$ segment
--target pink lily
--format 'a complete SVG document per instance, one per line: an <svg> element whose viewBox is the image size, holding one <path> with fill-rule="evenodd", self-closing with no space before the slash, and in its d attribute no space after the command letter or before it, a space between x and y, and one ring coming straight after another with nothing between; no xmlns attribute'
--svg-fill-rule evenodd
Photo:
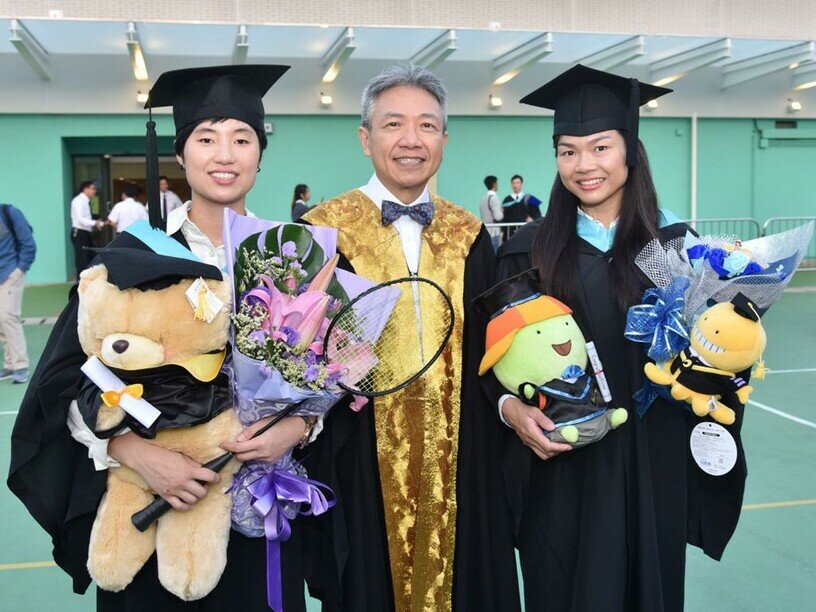
<svg viewBox="0 0 816 612"><path fill-rule="evenodd" d="M310 304L302 311L302 317L295 329L297 330L299 339L297 344L294 349L295 354L305 351L314 340L315 336L323 323L331 297L325 293L319 292L306 292L293 301L297 302L303 298L315 296L317 300L310 299Z"/></svg>
<svg viewBox="0 0 816 612"><path fill-rule="evenodd" d="M339 254L335 254L331 259L327 261L314 277L311 282L307 291L308 292L320 291L325 292L329 286L337 264L339 260Z"/></svg>

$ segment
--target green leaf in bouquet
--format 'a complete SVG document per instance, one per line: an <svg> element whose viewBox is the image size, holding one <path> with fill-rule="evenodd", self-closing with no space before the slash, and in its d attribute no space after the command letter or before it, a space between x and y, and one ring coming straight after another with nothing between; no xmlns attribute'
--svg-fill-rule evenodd
<svg viewBox="0 0 816 612"><path fill-rule="evenodd" d="M278 228L276 227L266 231L265 239L264 243L265 257L280 256L281 250L281 243L278 237Z"/></svg>
<svg viewBox="0 0 816 612"><path fill-rule="evenodd" d="M328 294L341 302L341 307L349 303L350 299L345 290L339 282L336 276L333 276L330 282L326 292Z"/></svg>
<svg viewBox="0 0 816 612"><path fill-rule="evenodd" d="M281 245L291 241L295 244L298 257L301 262L308 251L313 242L313 238L311 233L305 226L297 224L285 224L282 229L280 241Z"/></svg>
<svg viewBox="0 0 816 612"><path fill-rule="evenodd" d="M307 278L311 280L324 265L325 254L323 248L317 243L319 242L313 240L312 244L307 256L300 261L304 271L307 273Z"/></svg>

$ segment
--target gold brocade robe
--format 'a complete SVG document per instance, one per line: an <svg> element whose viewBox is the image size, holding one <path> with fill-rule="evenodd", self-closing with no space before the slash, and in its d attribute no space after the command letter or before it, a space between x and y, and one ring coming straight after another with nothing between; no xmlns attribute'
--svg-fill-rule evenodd
<svg viewBox="0 0 816 612"><path fill-rule="evenodd" d="M384 506L395 607L398 611L451 610L454 550L457 511L456 478L461 392L464 308L463 301L465 260L480 231L481 223L469 212L434 195L435 214L432 223L421 232L421 251L418 275L436 281L451 298L455 315L453 333L441 356L421 378L399 392L376 399L375 418L378 462ZM303 216L310 224L338 228L338 250L348 258L356 273L377 283L409 275L399 235L394 226L382 227L379 208L360 190L352 190L322 204Z"/></svg>

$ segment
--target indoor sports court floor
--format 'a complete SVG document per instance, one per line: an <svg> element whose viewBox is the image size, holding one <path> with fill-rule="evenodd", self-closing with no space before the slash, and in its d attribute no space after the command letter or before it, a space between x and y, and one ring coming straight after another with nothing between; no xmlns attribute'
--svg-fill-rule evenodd
<svg viewBox="0 0 816 612"><path fill-rule="evenodd" d="M765 380L757 383L745 419L743 434L749 472L744 508L738 529L720 564L713 561L689 547L686 583L686 609L691 612L715 609L719 611L779 611L812 609L816 596L816 400L816 271L798 273L784 296L763 319L769 338L765 359L770 371ZM0 516L2 520L0 547L0 611L73 611L94 609L93 590L84 596L72 595L69 579L51 561L50 540L4 485L0 489ZM58 312L67 292L67 284L31 288L25 293L24 316L31 322L25 329L32 361L37 361L53 325L48 321ZM0 381L0 471L5 482L9 462L8 440L25 386ZM319 610L316 601L310 609Z"/></svg>

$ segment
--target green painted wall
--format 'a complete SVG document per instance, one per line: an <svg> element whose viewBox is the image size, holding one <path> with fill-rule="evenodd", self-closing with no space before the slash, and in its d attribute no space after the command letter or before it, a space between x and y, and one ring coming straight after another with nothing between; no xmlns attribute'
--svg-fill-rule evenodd
<svg viewBox="0 0 816 612"><path fill-rule="evenodd" d="M68 205L74 186L70 184L71 154L140 153L145 118L141 115L0 115L0 201L15 203L23 209L34 228L39 252L28 279L31 283L64 281L73 253L68 236ZM698 217L754 216L761 221L773 215L816 215L816 206L806 182L816 164L816 140L772 141L771 145L761 149L759 131L774 125L747 119L700 119L698 126ZM365 183L371 175L369 160L362 155L356 136L358 118L354 116L285 116L274 118L275 126L256 185L248 198L248 206L261 217L287 219L293 186L301 181L311 185L314 203ZM450 136L437 186L440 194L475 212L484 189L481 181L487 173L499 176L501 194L509 192L509 177L518 172L525 177L525 190L546 201L556 171L550 135L552 118L482 116L450 118ZM640 134L647 147L661 205L684 218L690 214L690 119L643 117ZM157 118L162 153L171 153L172 120L164 115ZM816 129L816 121L799 122L799 128Z"/></svg>

